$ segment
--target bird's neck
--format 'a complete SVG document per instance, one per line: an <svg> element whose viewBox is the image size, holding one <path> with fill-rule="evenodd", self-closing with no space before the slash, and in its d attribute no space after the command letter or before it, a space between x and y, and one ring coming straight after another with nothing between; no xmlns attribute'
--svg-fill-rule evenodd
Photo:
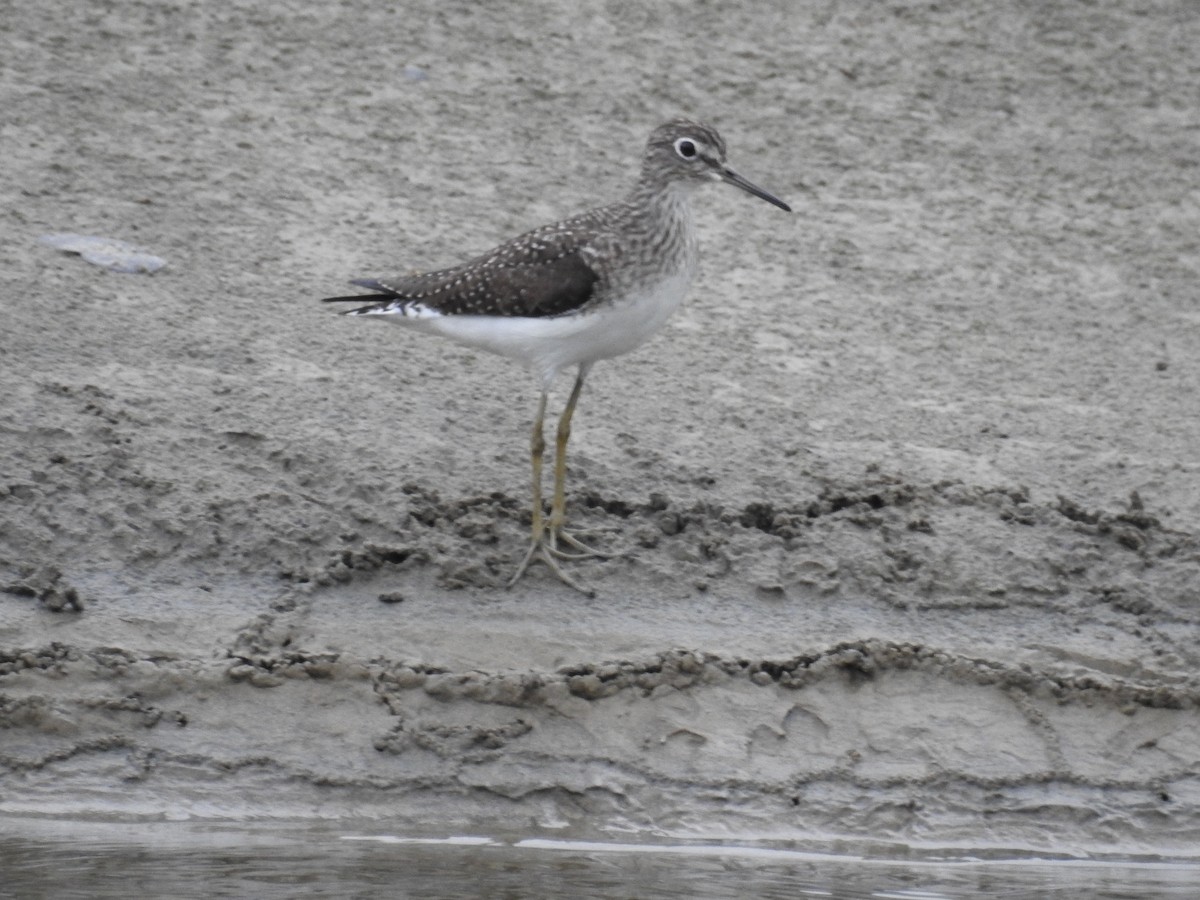
<svg viewBox="0 0 1200 900"><path fill-rule="evenodd" d="M626 207L629 217L625 226L627 233L642 233L655 256L670 268L687 274L689 279L695 270L698 253L697 239L693 223L691 201L694 185L643 178L635 187L627 199Z"/></svg>
<svg viewBox="0 0 1200 900"><path fill-rule="evenodd" d="M664 181L647 173L643 174L631 192L631 198L643 204L655 204L678 205L685 209L689 209L691 196L696 186L695 184L672 180Z"/></svg>
<svg viewBox="0 0 1200 900"><path fill-rule="evenodd" d="M659 179L643 177L635 186L628 199L632 207L641 211L649 219L664 219L676 227L690 232L692 219L691 201L694 185L686 184L674 181L664 183Z"/></svg>

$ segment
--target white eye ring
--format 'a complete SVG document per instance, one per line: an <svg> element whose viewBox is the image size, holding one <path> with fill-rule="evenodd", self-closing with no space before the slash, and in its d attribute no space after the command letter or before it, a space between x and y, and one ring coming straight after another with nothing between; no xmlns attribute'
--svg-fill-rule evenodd
<svg viewBox="0 0 1200 900"><path fill-rule="evenodd" d="M689 138L684 137L676 140L673 145L676 152L682 159L689 160L695 159L698 155L698 149L695 141Z"/></svg>

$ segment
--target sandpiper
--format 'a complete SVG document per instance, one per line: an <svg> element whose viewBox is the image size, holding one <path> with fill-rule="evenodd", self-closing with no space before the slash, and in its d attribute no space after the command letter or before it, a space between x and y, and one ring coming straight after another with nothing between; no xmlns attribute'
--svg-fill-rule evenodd
<svg viewBox="0 0 1200 900"><path fill-rule="evenodd" d="M524 362L537 378L541 391L532 432L532 533L529 547L508 584L511 588L535 560L543 562L562 582L587 594L593 594L563 571L557 560L609 556L582 543L565 530L566 451L571 421L586 375L595 362L632 351L659 330L682 300L696 272L698 250L689 202L696 187L711 182L727 182L790 213L789 205L743 178L727 165L725 142L712 126L682 118L663 123L651 133L643 155L639 180L624 200L525 233L462 265L428 272L351 282L375 293L327 298L327 302L365 302L345 315L376 316ZM543 428L548 394L560 370L577 366L575 382L557 425L553 494L549 517L545 517L542 498Z"/></svg>

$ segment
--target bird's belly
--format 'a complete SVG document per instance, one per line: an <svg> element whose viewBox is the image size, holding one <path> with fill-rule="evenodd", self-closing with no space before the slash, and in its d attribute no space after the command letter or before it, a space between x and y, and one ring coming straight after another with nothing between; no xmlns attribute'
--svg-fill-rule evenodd
<svg viewBox="0 0 1200 900"><path fill-rule="evenodd" d="M643 343L662 327L684 297L691 280L691 271L685 271L662 279L640 290L626 290L621 299L602 303L585 312L542 318L459 315L409 319L397 317L400 323L437 333L463 344L526 362L546 388L561 369L626 354Z"/></svg>
<svg viewBox="0 0 1200 900"><path fill-rule="evenodd" d="M643 289L628 291L623 298L601 305L581 317L590 351L588 356L577 361L592 361L609 358L629 352L639 346L661 329L683 300L691 281L691 274L687 272L663 278L653 285Z"/></svg>

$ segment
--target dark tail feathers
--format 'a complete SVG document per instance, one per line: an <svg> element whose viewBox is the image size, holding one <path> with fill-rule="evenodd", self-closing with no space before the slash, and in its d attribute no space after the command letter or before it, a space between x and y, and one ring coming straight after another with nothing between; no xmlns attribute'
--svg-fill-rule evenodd
<svg viewBox="0 0 1200 900"><path fill-rule="evenodd" d="M358 295L342 296L323 298L321 302L329 303L346 302L351 302L371 304L372 303L377 304L387 300L387 297L376 294L369 294L365 295Z"/></svg>
<svg viewBox="0 0 1200 900"><path fill-rule="evenodd" d="M378 303L395 296L395 292L389 289L376 280L372 279L354 279L349 283L380 292L377 294L349 295L325 298L320 302L346 302L369 303Z"/></svg>

